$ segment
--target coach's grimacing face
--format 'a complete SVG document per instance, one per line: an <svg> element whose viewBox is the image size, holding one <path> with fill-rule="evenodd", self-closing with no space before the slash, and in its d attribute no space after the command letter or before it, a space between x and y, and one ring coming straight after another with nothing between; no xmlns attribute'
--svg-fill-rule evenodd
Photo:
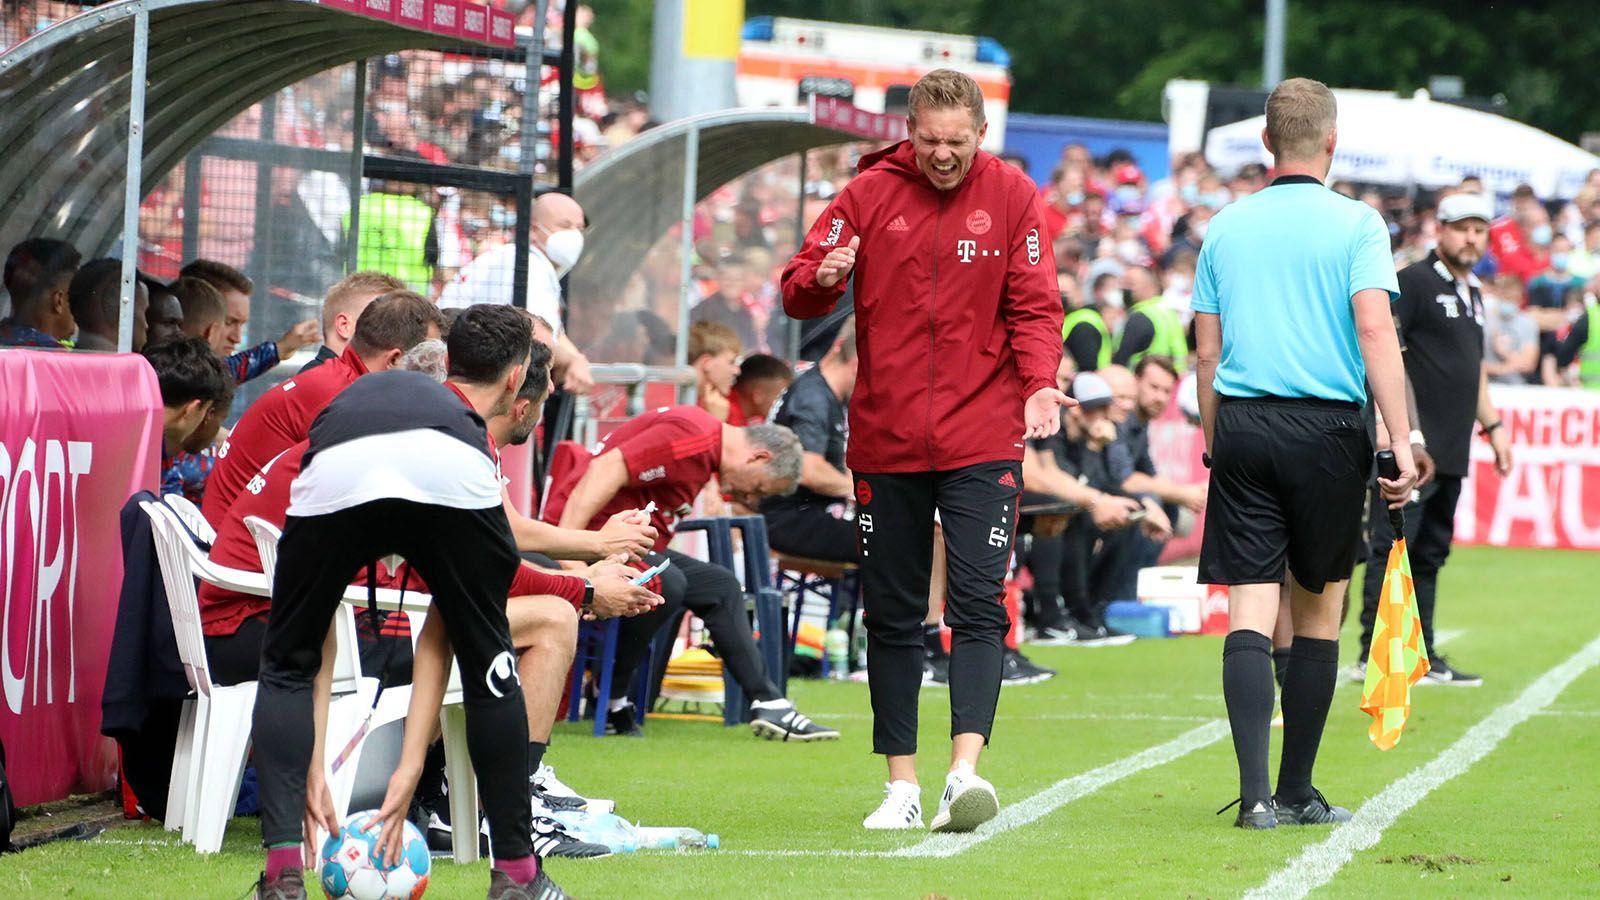
<svg viewBox="0 0 1600 900"><path fill-rule="evenodd" d="M1460 268L1471 268L1481 261L1487 244L1488 223L1479 218L1467 218L1440 225L1438 235L1438 253L1452 264Z"/></svg>
<svg viewBox="0 0 1600 900"><path fill-rule="evenodd" d="M986 133L987 125L976 126L972 114L964 107L923 108L907 119L913 151L919 169L937 190L950 190L958 187L971 167L980 143Z"/></svg>

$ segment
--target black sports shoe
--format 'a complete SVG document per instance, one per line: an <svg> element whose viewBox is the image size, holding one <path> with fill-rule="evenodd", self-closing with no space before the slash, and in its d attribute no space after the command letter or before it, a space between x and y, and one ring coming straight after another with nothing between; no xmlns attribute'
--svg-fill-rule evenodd
<svg viewBox="0 0 1600 900"><path fill-rule="evenodd" d="M1258 801L1246 809L1240 798L1217 811L1218 815L1237 805L1240 809L1233 827L1250 830L1263 830L1275 828L1279 822L1273 804L1266 801Z"/></svg>
<svg viewBox="0 0 1600 900"><path fill-rule="evenodd" d="M1276 797L1272 798L1278 822L1285 825L1310 825L1337 824L1349 821L1354 815L1349 809L1330 805L1319 790L1313 788L1311 797L1300 803L1287 803Z"/></svg>
<svg viewBox="0 0 1600 900"><path fill-rule="evenodd" d="M277 878L269 882L263 872L258 880L253 897L259 900L307 900L302 871L297 868L290 868L282 871Z"/></svg>
<svg viewBox="0 0 1600 900"><path fill-rule="evenodd" d="M1033 684L1048 680L1056 675L1056 670L1036 665L1016 650L1007 649L1003 656L1001 686Z"/></svg>
<svg viewBox="0 0 1600 900"><path fill-rule="evenodd" d="M949 673L949 655L930 655L925 657L922 687L948 687Z"/></svg>
<svg viewBox="0 0 1600 900"><path fill-rule="evenodd" d="M532 844L535 855L542 859L553 857L580 859L593 859L611 855L611 849L605 845L584 841L575 836L559 821L542 815L534 815L532 819Z"/></svg>
<svg viewBox="0 0 1600 900"><path fill-rule="evenodd" d="M525 885L519 885L501 870L491 870L491 880L487 895L488 900L567 900L568 895L551 881L542 867L533 881Z"/></svg>
<svg viewBox="0 0 1600 900"><path fill-rule="evenodd" d="M1430 656L1430 671L1418 683L1441 684L1464 687L1476 687L1482 685L1483 680L1480 675L1468 673L1452 667L1443 656Z"/></svg>
<svg viewBox="0 0 1600 900"><path fill-rule="evenodd" d="M791 705L783 708L752 708L751 728L755 735L773 740L805 742L838 739L840 735L836 729L826 727L814 722Z"/></svg>
<svg viewBox="0 0 1600 900"><path fill-rule="evenodd" d="M607 712L607 719L606 734L613 735L635 737L644 737L643 729L635 720L635 707L630 703L620 708Z"/></svg>
<svg viewBox="0 0 1600 900"><path fill-rule="evenodd" d="M1051 626L1041 626L1034 629L1033 635L1027 643L1043 646L1070 646L1078 641L1078 633L1068 624L1063 623Z"/></svg>
<svg viewBox="0 0 1600 900"><path fill-rule="evenodd" d="M1092 620L1080 623L1079 638L1076 645L1093 647L1108 646L1121 646L1130 644L1136 640L1136 636L1130 633L1108 627L1100 614L1096 613Z"/></svg>

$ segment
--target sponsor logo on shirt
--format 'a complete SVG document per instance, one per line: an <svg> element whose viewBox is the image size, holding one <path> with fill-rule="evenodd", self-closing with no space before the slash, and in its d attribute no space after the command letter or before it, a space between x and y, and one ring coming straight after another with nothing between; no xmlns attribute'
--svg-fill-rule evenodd
<svg viewBox="0 0 1600 900"><path fill-rule="evenodd" d="M657 466L640 473L639 478L640 482L646 482L658 480L664 478L666 474L665 466Z"/></svg>
<svg viewBox="0 0 1600 900"><path fill-rule="evenodd" d="M1459 297L1455 294L1437 294L1436 301L1444 310L1447 318L1459 318L1458 305Z"/></svg>
<svg viewBox="0 0 1600 900"><path fill-rule="evenodd" d="M889 224L886 229L888 232L908 232L910 229L908 224L903 217L897 215Z"/></svg>
<svg viewBox="0 0 1600 900"><path fill-rule="evenodd" d="M844 220L840 218L832 218L830 229L827 236L820 246L827 247L836 245L841 237Z"/></svg>
<svg viewBox="0 0 1600 900"><path fill-rule="evenodd" d="M1038 229L1034 228L1028 233L1026 241L1029 265L1037 265L1041 257L1041 244Z"/></svg>
<svg viewBox="0 0 1600 900"><path fill-rule="evenodd" d="M977 241L969 239L959 239L957 243L957 254L961 262L970 263L974 257L988 257L993 256L997 257L1001 255L1001 251L997 250L983 249L978 248Z"/></svg>
<svg viewBox="0 0 1600 900"><path fill-rule="evenodd" d="M989 232L992 226L992 218L985 210L979 209L971 213L965 220L966 227L972 233L980 236Z"/></svg>

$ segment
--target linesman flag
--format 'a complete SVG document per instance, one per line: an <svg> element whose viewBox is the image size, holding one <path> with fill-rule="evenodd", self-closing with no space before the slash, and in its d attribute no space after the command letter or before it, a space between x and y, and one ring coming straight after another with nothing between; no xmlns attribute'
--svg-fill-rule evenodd
<svg viewBox="0 0 1600 900"><path fill-rule="evenodd" d="M1380 750L1389 750L1399 742L1411 709L1410 688L1429 672L1429 660L1416 603L1412 576L1404 533L1404 519L1402 510L1392 509L1389 515L1396 538L1388 556L1373 637L1367 662L1361 709L1373 717L1368 736ZM1386 462L1380 453L1379 466L1393 465L1392 455Z"/></svg>

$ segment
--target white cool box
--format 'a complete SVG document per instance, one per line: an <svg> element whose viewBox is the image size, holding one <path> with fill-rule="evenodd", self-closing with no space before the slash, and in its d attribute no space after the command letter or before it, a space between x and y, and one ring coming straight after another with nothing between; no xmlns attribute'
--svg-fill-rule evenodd
<svg viewBox="0 0 1600 900"><path fill-rule="evenodd" d="M1146 568L1140 571L1137 583L1138 600L1145 605L1162 607L1168 610L1169 631L1173 634L1224 634L1228 631L1227 587L1198 584L1196 566L1165 566Z"/></svg>

